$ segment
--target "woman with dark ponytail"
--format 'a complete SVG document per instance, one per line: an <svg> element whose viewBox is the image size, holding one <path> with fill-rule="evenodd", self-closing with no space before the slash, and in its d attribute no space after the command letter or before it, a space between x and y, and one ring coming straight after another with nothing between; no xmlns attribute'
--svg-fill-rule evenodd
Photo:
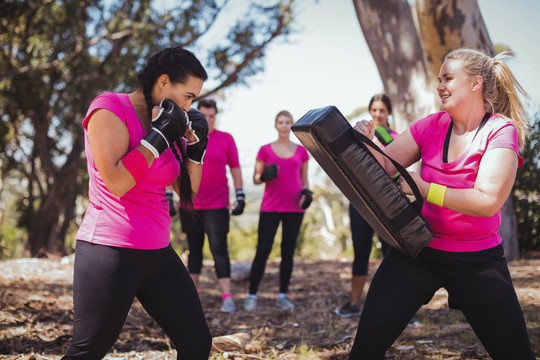
<svg viewBox="0 0 540 360"><path fill-rule="evenodd" d="M207 142L208 124L201 112L190 108L192 102L200 93L207 74L202 65L192 53L180 47L169 47L153 55L139 74L137 89L129 94L107 92L93 99L83 123L89 175L89 205L76 237L73 293L74 303L74 322L73 337L63 359L102 359L117 340L135 296L176 346L179 359L207 359L210 351L211 337L196 289L184 265L170 245L170 230L171 222L165 188L172 185L185 206L191 207L200 182L202 164Z"/></svg>

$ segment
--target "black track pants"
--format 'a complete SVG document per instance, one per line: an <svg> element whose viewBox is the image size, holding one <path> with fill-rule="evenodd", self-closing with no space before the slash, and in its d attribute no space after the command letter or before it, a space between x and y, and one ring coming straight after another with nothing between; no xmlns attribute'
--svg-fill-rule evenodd
<svg viewBox="0 0 540 360"><path fill-rule="evenodd" d="M267 260L272 249L276 232L280 222L282 223L281 257L280 270L280 292L287 294L293 268L293 259L297 238L300 231L304 213L300 212L261 212L259 221L258 232L258 240L256 254L252 264L250 279L249 294L256 294L259 284L263 277Z"/></svg>
<svg viewBox="0 0 540 360"><path fill-rule="evenodd" d="M359 323L355 341L350 354L350 359L372 360L385 358L385 353L405 328L411 318L423 304L427 303L439 288L444 287L448 291L450 308L461 310L487 351L494 360L534 360L522 312L511 279L501 245L482 251L463 253L456 253L425 248L417 259L403 255L393 248L382 262L376 273L369 289Z"/></svg>
<svg viewBox="0 0 540 360"><path fill-rule="evenodd" d="M182 225L182 231L186 233L189 247L188 265L188 269L191 274L200 274L202 269L203 259L203 248L206 232L209 244L214 260L214 266L216 274L219 279L224 278L230 278L230 260L228 250L227 237L229 230L229 212L227 208L221 209L210 209L189 211L183 210L180 211L180 217Z"/></svg>
<svg viewBox="0 0 540 360"><path fill-rule="evenodd" d="M350 225L354 254L354 259L352 265L352 274L355 276L364 276L368 274L369 259L371 252L373 241L374 230L353 206L351 203L349 206ZM391 246L379 238L381 242L383 255L387 254L391 247Z"/></svg>
<svg viewBox="0 0 540 360"><path fill-rule="evenodd" d="M196 360L208 359L211 345L211 337L197 292L188 272L174 250L170 247L156 250L143 250L112 247L92 244L84 241L77 241L75 258L73 291L74 301L74 320L73 337L63 359L102 359L115 342L123 326L134 298L137 297L147 312L160 325L176 347L179 359Z"/></svg>

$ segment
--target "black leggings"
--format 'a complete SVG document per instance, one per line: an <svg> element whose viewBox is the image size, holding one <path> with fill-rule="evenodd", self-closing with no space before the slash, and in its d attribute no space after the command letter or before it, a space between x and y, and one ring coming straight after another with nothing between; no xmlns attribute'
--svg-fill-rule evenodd
<svg viewBox="0 0 540 360"><path fill-rule="evenodd" d="M256 294L258 289L259 284L263 277L267 260L272 249L274 240L280 220L282 223L281 259L280 268L280 292L287 294L293 268L293 257L297 239L302 223L304 212L261 212L258 227L258 240L256 254L252 264L250 279L249 294Z"/></svg>
<svg viewBox="0 0 540 360"><path fill-rule="evenodd" d="M198 295L190 276L174 250L170 247L154 250L144 250L112 247L92 244L84 241L77 241L74 268L73 297L74 305L74 323L72 340L63 359L102 359L113 345L119 335L135 296L148 313L161 327L175 345L179 359L208 359L212 340Z"/></svg>
<svg viewBox="0 0 540 360"><path fill-rule="evenodd" d="M355 276L364 276L368 274L369 257L370 257L373 240L374 230L352 205L350 203L349 208L350 224L352 240L354 252L354 260L352 264L352 274ZM391 247L391 246L384 241L379 237L382 247L383 256L387 254Z"/></svg>
<svg viewBox="0 0 540 360"><path fill-rule="evenodd" d="M189 249L188 264L188 269L191 274L201 274L203 259L203 249L205 234L206 233L208 237L209 246L214 259L214 266L216 274L219 279L224 278L230 278L230 260L228 252L227 236L229 229L229 212L227 208L221 209L210 209L190 211L181 210L180 215L182 226L182 231L186 232Z"/></svg>
<svg viewBox="0 0 540 360"><path fill-rule="evenodd" d="M489 249L477 252L455 253L425 248L416 259L404 255L392 248L376 272L368 292L349 359L360 359L365 360L384 359L386 352L405 328L411 318L423 304L427 304L433 295L442 286L448 291L449 308L461 310L487 351L494 360L534 360L523 315L517 298L503 253L502 245Z"/></svg>

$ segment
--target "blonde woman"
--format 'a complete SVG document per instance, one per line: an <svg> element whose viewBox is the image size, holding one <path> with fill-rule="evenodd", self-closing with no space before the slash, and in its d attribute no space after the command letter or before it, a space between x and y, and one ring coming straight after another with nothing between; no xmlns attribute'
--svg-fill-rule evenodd
<svg viewBox="0 0 540 360"><path fill-rule="evenodd" d="M503 61L504 53L492 58L479 51L460 48L448 54L439 72L439 85L437 90L442 103L442 111L419 120L384 149L387 154L406 167L422 159L421 174L411 173L421 193L427 199L421 212L435 234L434 240L415 258L407 257L392 249L382 262L373 279L365 301L350 359L384 359L387 350L404 329L410 319L423 304L427 303L438 289L444 287L449 293L449 308L461 310L492 359L534 359L521 309L511 279L498 230L500 223L500 211L513 186L517 169L524 161L519 153L527 135L527 124L518 92L526 94ZM374 123L363 119L353 127L373 139ZM389 175L397 170L382 156L375 154ZM401 190L407 194L413 194L406 182L401 182Z"/></svg>
<svg viewBox="0 0 540 360"><path fill-rule="evenodd" d="M309 157L305 148L290 141L289 137L293 123L293 116L287 111L282 111L277 114L275 121L275 127L278 133L278 140L261 147L257 156L254 175L254 184L266 184L260 211L260 216L258 228L258 243L255 257L253 261L250 276L249 294L244 303L244 310L251 311L256 309L257 292L259 284L263 277L267 260L271 251L277 229L281 221L282 230L280 276L280 284L279 293L276 300L276 306L284 310L294 308L294 305L287 296L293 265L293 256L305 209L309 206L312 200L312 194L309 188L307 173L307 168Z"/></svg>

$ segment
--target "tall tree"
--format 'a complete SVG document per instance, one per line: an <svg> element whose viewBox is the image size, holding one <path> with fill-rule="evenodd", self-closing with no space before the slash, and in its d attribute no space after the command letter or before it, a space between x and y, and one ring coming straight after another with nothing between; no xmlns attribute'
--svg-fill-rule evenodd
<svg viewBox="0 0 540 360"><path fill-rule="evenodd" d="M84 192L87 182L82 155L85 146L81 122L89 103L96 95L105 90L129 92L134 89L137 72L150 54L167 45L176 44L193 50L205 64L211 76L213 88L207 90L206 96L233 85L245 83L249 77L261 71L266 48L274 41L288 34L293 16L292 6L293 0L272 2L252 0L246 14L241 14L225 28L217 32L221 38L214 48L205 48L200 41L212 29L218 17L227 6L227 1L201 0L181 0L166 9L159 9L149 0L116 1L92 0L73 1L63 0L23 0L0 2L0 120L0 154L5 161L1 162L0 176L9 168L15 168L23 179L24 190L20 195L21 218L18 223L28 230L27 248L32 256L48 253L63 253L66 233L76 214L74 210L78 195Z"/></svg>
<svg viewBox="0 0 540 360"><path fill-rule="evenodd" d="M463 47L479 49L493 56L495 52L476 0L357 0L353 0L358 20L381 77L385 92L391 98L398 131L404 131L413 121L439 109L439 103L436 92L438 73L445 55L451 50ZM511 196L504 205L505 210L502 214L501 232L509 246L505 246L505 255L510 259L517 258L517 222Z"/></svg>

